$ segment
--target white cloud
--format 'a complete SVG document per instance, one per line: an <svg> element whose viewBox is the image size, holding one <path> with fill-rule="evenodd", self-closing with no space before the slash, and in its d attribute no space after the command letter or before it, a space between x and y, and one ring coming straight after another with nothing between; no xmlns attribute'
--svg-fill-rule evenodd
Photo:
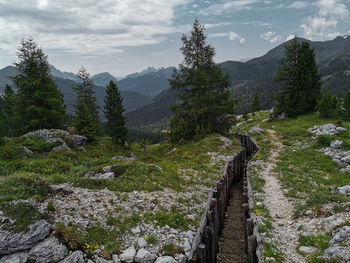
<svg viewBox="0 0 350 263"><path fill-rule="evenodd" d="M228 13L231 13L235 11L243 10L247 10L251 9L251 5L258 2L258 0L221 0L220 3L216 2L212 4L206 8L200 10L200 14L207 16L210 15L220 15Z"/></svg>
<svg viewBox="0 0 350 263"><path fill-rule="evenodd" d="M250 21L246 22L242 22L241 24L244 25L252 25L256 27L264 27L268 28L272 26L272 24L267 22L257 21Z"/></svg>
<svg viewBox="0 0 350 263"><path fill-rule="evenodd" d="M319 0L313 4L317 10L317 14L305 18L303 22L300 26L304 32L304 37L313 40L325 40L332 39L341 34L337 28L339 21L343 20L347 20L349 17L349 11L346 6L339 0Z"/></svg>
<svg viewBox="0 0 350 263"><path fill-rule="evenodd" d="M230 33L229 31L229 39L232 41L238 41L240 45L243 45L245 42L245 38L244 38L236 33L231 31Z"/></svg>
<svg viewBox="0 0 350 263"><path fill-rule="evenodd" d="M92 0L62 0L58 1L48 0L0 0L0 48L15 55L15 49L21 38L31 36L46 49L58 52L68 52L80 54L87 54L92 53L96 54L117 53L122 51L124 46L140 46L162 42L166 34L185 31L190 25L180 26L175 25L175 8L193 2L189 0L125 0L121 1L103 0L98 1Z"/></svg>
<svg viewBox="0 0 350 263"><path fill-rule="evenodd" d="M212 28L231 25L233 24L230 22L221 22L223 23L208 24L203 25L206 26L204 27L208 29Z"/></svg>
<svg viewBox="0 0 350 263"><path fill-rule="evenodd" d="M260 35L260 38L264 38L263 39L270 42L271 43L276 43L281 41L282 39L282 37L281 36L276 34L276 32L269 31L267 32L266 32Z"/></svg>
<svg viewBox="0 0 350 263"><path fill-rule="evenodd" d="M286 41L288 41L295 38L295 35L291 34L286 37Z"/></svg>
<svg viewBox="0 0 350 263"><path fill-rule="evenodd" d="M208 34L208 37L211 38L224 37L228 37L229 35L229 33L211 33L213 34Z"/></svg>
<svg viewBox="0 0 350 263"><path fill-rule="evenodd" d="M310 4L309 2L297 1L295 2L294 2L288 6L288 8L297 9L303 9L309 6Z"/></svg>

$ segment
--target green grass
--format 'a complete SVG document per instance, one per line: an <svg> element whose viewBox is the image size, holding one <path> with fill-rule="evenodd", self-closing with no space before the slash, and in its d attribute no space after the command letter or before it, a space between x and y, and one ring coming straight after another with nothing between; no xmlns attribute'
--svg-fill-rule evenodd
<svg viewBox="0 0 350 263"><path fill-rule="evenodd" d="M262 254L264 258L271 257L272 257L277 261L275 262L280 262L280 263L284 262L284 257L282 253L276 248L276 246L270 243L266 242L264 242L264 248L265 248Z"/></svg>
<svg viewBox="0 0 350 263"><path fill-rule="evenodd" d="M317 248L317 251L311 255L310 254L307 258L307 262L311 263L324 262L329 262L327 261L320 261L320 256L323 256L325 250L329 247L329 243L331 238L330 235L311 235L309 236L303 236L299 237L299 244L298 248L302 246L309 246ZM333 262L338 262L336 261L330 261Z"/></svg>

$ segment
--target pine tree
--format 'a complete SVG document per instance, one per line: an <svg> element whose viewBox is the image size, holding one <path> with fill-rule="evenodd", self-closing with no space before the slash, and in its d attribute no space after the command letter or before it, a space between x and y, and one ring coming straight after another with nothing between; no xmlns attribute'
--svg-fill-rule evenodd
<svg viewBox="0 0 350 263"><path fill-rule="evenodd" d="M4 96L3 116L4 120L5 134L8 136L13 136L15 131L16 125L15 115L16 105L16 99L17 99L16 95L13 90L12 87L7 84L5 87Z"/></svg>
<svg viewBox="0 0 350 263"><path fill-rule="evenodd" d="M260 102L260 98L258 93L256 91L255 93L251 103L251 112L253 112L260 111L262 108Z"/></svg>
<svg viewBox="0 0 350 263"><path fill-rule="evenodd" d="M98 105L94 96L93 86L93 82L90 78L90 75L84 67L80 67L82 68L78 71L77 78L82 82L74 88L77 93L75 104L75 115L73 119L73 123L76 129L77 133L86 136L90 141L94 141L97 135L99 127Z"/></svg>
<svg viewBox="0 0 350 263"><path fill-rule="evenodd" d="M232 119L228 116L234 113L236 102L232 97L229 87L229 75L223 75L221 70L214 62L215 49L210 45L206 43L206 36L204 33L205 27L199 24L197 18L194 22L193 29L189 36L183 35L182 39L183 45L181 48L184 58L183 63L179 65L179 71L174 71L172 78L169 82L172 90L178 91L178 96L181 100L180 104L172 107L175 114L170 123L170 127L171 131L170 136L172 141L177 141L181 139L193 139L197 133L227 132L232 124Z"/></svg>
<svg viewBox="0 0 350 263"><path fill-rule="evenodd" d="M127 139L128 131L125 125L125 119L123 115L125 110L122 104L122 98L118 89L117 85L111 80L106 89L106 95L104 100L105 104L104 109L104 113L107 120L105 124L108 136L110 135L115 143L120 144L124 144Z"/></svg>
<svg viewBox="0 0 350 263"><path fill-rule="evenodd" d="M346 120L350 120L350 91L348 91L345 96L344 99L344 119Z"/></svg>
<svg viewBox="0 0 350 263"><path fill-rule="evenodd" d="M328 88L327 88L324 93L318 105L318 109L320 116L320 117L327 118L331 118L335 109L335 107L333 98L330 93Z"/></svg>
<svg viewBox="0 0 350 263"><path fill-rule="evenodd" d="M31 37L29 39L21 41L18 50L18 54L19 62L14 64L19 74L12 79L17 89L17 99L15 116L16 120L18 134L24 133L33 130L47 128L60 128L64 125L66 117L64 101L63 96L54 83L49 66L48 58Z"/></svg>
<svg viewBox="0 0 350 263"><path fill-rule="evenodd" d="M305 113L313 111L316 109L318 99L319 99L321 87L320 78L314 56L314 52L307 42L299 43L295 37L285 48L286 56L281 62L281 65L277 72L277 76L275 79L281 86L281 91L276 94L275 114L279 114L285 111L288 116L293 117Z"/></svg>

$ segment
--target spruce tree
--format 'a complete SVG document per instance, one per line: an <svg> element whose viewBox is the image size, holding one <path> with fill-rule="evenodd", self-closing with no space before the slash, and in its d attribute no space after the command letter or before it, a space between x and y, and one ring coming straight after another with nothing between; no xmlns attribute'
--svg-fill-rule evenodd
<svg viewBox="0 0 350 263"><path fill-rule="evenodd" d="M260 98L258 93L256 92L255 91L254 96L251 103L251 112L253 112L260 111L262 108L260 102Z"/></svg>
<svg viewBox="0 0 350 263"><path fill-rule="evenodd" d="M179 70L174 72L169 82L171 89L177 91L181 104L171 107L175 114L170 123L170 137L172 141L177 141L181 139L193 139L196 134L206 134L214 132L227 132L233 122L229 115L234 113L236 102L232 97L229 87L229 75L223 75L221 70L214 62L215 49L211 45L207 44L204 26L199 24L197 18L194 22L193 28L189 36L183 35L182 40L183 44L181 50L184 56L184 61L179 66Z"/></svg>
<svg viewBox="0 0 350 263"><path fill-rule="evenodd" d="M86 136L90 141L94 141L97 135L99 127L98 105L94 96L93 86L93 81L90 79L90 75L84 67L80 67L82 68L78 71L77 77L81 83L76 85L75 89L77 93L74 108L75 106L75 115L73 119L73 123L75 127L78 134Z"/></svg>
<svg viewBox="0 0 350 263"><path fill-rule="evenodd" d="M329 88L327 88L323 94L322 98L319 103L318 106L318 110L321 118L331 118L335 109L334 107L335 107L333 98L330 93L329 90Z"/></svg>
<svg viewBox="0 0 350 263"><path fill-rule="evenodd" d="M286 57L282 60L275 79L281 86L281 91L276 94L275 114L279 114L283 112L286 112L288 116L293 117L305 113L313 111L316 109L318 98L319 100L321 87L320 78L314 56L314 52L307 42L299 43L295 37L285 48Z"/></svg>
<svg viewBox="0 0 350 263"><path fill-rule="evenodd" d="M4 120L5 134L8 136L13 136L15 131L16 125L15 113L16 107L16 99L17 99L16 95L13 90L12 87L7 84L5 88L4 95L4 102L3 111L4 117L3 115Z"/></svg>
<svg viewBox="0 0 350 263"><path fill-rule="evenodd" d="M24 133L33 130L47 128L62 128L65 122L66 116L63 96L56 86L52 77L47 56L32 38L21 41L18 50L18 54L19 62L14 64L19 73L12 79L17 89L17 99L15 116L16 122L17 134Z"/></svg>
<svg viewBox="0 0 350 263"><path fill-rule="evenodd" d="M350 120L350 91L348 91L345 96L344 99L344 119L346 120Z"/></svg>
<svg viewBox="0 0 350 263"><path fill-rule="evenodd" d="M105 123L107 134L111 136L114 142L118 144L124 144L127 139L128 130L125 126L125 119L123 115L125 110L122 104L122 98L118 89L117 85L111 80L106 89L106 95L104 100L105 104L104 108L104 112L106 119L106 123Z"/></svg>

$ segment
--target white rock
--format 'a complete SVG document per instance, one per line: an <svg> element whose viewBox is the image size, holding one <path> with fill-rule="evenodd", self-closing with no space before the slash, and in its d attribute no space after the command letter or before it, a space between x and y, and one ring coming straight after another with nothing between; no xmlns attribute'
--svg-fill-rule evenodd
<svg viewBox="0 0 350 263"><path fill-rule="evenodd" d="M78 250L74 252L63 260L58 263L83 263L85 262L83 252Z"/></svg>
<svg viewBox="0 0 350 263"><path fill-rule="evenodd" d="M134 227L136 228L132 228L131 230L133 234L137 234L141 233L141 229L138 227Z"/></svg>
<svg viewBox="0 0 350 263"><path fill-rule="evenodd" d="M120 263L121 262L118 256L119 255L113 254L112 257L114 263Z"/></svg>
<svg viewBox="0 0 350 263"><path fill-rule="evenodd" d="M342 227L337 229L332 232L333 237L330 243L331 243L331 245L341 244L345 242L346 240L346 243L349 243L350 239L350 226L344 226Z"/></svg>
<svg viewBox="0 0 350 263"><path fill-rule="evenodd" d="M5 256L0 259L0 263L26 263L28 259L28 252L26 251L22 252L19 252L14 254L8 255Z"/></svg>
<svg viewBox="0 0 350 263"><path fill-rule="evenodd" d="M184 244L183 245L185 253L186 252L190 251L191 249L191 245L188 239L186 237Z"/></svg>
<svg viewBox="0 0 350 263"><path fill-rule="evenodd" d="M229 139L225 137L221 136L223 137L220 137L220 139L223 143L224 141L224 146L227 147L231 148L232 146L233 148L233 142Z"/></svg>
<svg viewBox="0 0 350 263"><path fill-rule="evenodd" d="M350 193L350 186L348 185L340 187L335 188L337 189L335 190L340 194L345 195L349 193Z"/></svg>
<svg viewBox="0 0 350 263"><path fill-rule="evenodd" d="M177 263L177 262L173 257L169 256L161 256L163 257L158 257L156 261L154 262L157 263Z"/></svg>
<svg viewBox="0 0 350 263"><path fill-rule="evenodd" d="M333 216L328 217L324 219L323 220L321 224L324 230L328 231L327 232L336 227L344 223L344 221L343 219L338 217L337 215L333 215Z"/></svg>
<svg viewBox="0 0 350 263"><path fill-rule="evenodd" d="M144 238L140 237L138 240L138 246L139 248L143 248L147 247L148 243L147 242Z"/></svg>
<svg viewBox="0 0 350 263"><path fill-rule="evenodd" d="M338 140L334 140L330 142L330 147L336 149L340 149L342 145L343 142Z"/></svg>
<svg viewBox="0 0 350 263"><path fill-rule="evenodd" d="M115 263L111 260L107 260L103 258L100 257L96 257L95 261L97 262L95 263Z"/></svg>
<svg viewBox="0 0 350 263"><path fill-rule="evenodd" d="M312 254L316 252L317 250L317 248L309 246L301 246L299 249L299 251L303 254Z"/></svg>
<svg viewBox="0 0 350 263"><path fill-rule="evenodd" d="M326 249L324 253L324 257L327 259L335 258L339 258L341 261L342 262L348 262L350 259L350 247L349 247L333 246L335 247L330 247Z"/></svg>
<svg viewBox="0 0 350 263"><path fill-rule="evenodd" d="M348 129L341 127L337 127L336 130L340 132L345 131Z"/></svg>
<svg viewBox="0 0 350 263"><path fill-rule="evenodd" d="M253 134L265 132L265 130L259 127L255 126L253 127L249 130L249 134Z"/></svg>
<svg viewBox="0 0 350 263"><path fill-rule="evenodd" d="M128 263L132 263L134 260L135 254L136 256L136 251L134 247L129 247L129 248L125 250L122 254L119 255L120 260Z"/></svg>
<svg viewBox="0 0 350 263"><path fill-rule="evenodd" d="M350 172L350 165L347 165L347 167L340 169L340 172L345 173Z"/></svg>
<svg viewBox="0 0 350 263"><path fill-rule="evenodd" d="M139 263L154 262L156 256L152 254L152 253L147 250L142 248L138 251L136 256L135 258L135 262Z"/></svg>
<svg viewBox="0 0 350 263"><path fill-rule="evenodd" d="M42 263L57 262L64 259L68 253L68 251L67 247L59 243L58 239L56 238L50 238L40 243L35 246L30 250L28 255L28 259L37 263Z"/></svg>

